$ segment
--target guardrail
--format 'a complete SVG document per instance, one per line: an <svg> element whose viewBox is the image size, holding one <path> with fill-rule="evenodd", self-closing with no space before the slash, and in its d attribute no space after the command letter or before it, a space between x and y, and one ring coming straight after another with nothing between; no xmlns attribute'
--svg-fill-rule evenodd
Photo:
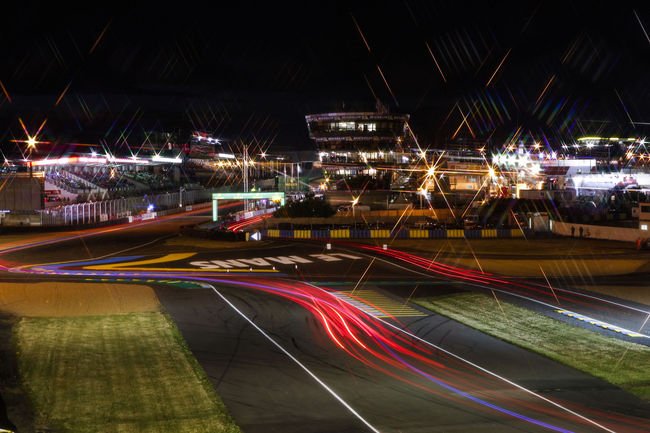
<svg viewBox="0 0 650 433"><path fill-rule="evenodd" d="M340 228L336 229L314 230L307 229L303 230L297 229L290 230L272 229L260 229L262 238L294 239L385 239L393 238L404 239L434 239L457 238L479 239L484 238L522 238L534 234L530 229L485 229L475 230L453 229L401 229L397 230L383 229L359 229Z"/></svg>
<svg viewBox="0 0 650 433"><path fill-rule="evenodd" d="M158 217L164 215L166 211L183 210L185 206L210 201L212 193L218 190L190 190L123 198L110 200L72 204L45 209L30 217L35 221L34 225L46 226L91 224L100 223L132 217L145 213L157 212ZM27 225L8 221L3 221L3 225ZM14 220L20 217L9 214Z"/></svg>

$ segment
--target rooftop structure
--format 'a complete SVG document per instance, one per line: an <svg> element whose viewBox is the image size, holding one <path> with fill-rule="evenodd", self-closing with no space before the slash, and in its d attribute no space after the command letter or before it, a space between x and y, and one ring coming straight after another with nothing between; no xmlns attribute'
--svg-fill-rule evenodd
<svg viewBox="0 0 650 433"><path fill-rule="evenodd" d="M315 142L319 152L319 158L322 162L345 163L364 163L370 161L401 163L401 153L409 150L402 147L406 137L409 114L393 114L369 112L349 112L347 113L328 113L307 115L306 120L309 132L309 137Z"/></svg>

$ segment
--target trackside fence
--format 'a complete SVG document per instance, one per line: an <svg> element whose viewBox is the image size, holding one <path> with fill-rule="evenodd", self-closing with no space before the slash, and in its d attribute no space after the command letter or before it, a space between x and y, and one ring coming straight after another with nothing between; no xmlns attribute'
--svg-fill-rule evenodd
<svg viewBox="0 0 650 433"><path fill-rule="evenodd" d="M37 221L28 225L53 226L58 226L88 224L93 224L128 218L132 218L155 214L161 216L168 211L176 209L183 210L188 206L198 203L209 202L213 193L218 190L190 190L123 198L110 200L72 204L42 210L36 217ZM30 219L35 219L33 214Z"/></svg>

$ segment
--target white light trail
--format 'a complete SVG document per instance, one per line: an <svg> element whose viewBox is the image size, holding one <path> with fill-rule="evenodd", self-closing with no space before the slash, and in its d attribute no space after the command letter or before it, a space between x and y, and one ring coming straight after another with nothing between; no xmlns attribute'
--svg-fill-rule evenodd
<svg viewBox="0 0 650 433"><path fill-rule="evenodd" d="M637 10L633 10L635 16L640 25L643 32L645 36L649 43L650 43L650 38L641 20L636 11Z"/></svg>
<svg viewBox="0 0 650 433"><path fill-rule="evenodd" d="M429 53L431 56L443 80L446 84L447 81L445 76L440 66L431 49L428 43L429 42L425 42L427 48Z"/></svg>
<svg viewBox="0 0 650 433"><path fill-rule="evenodd" d="M509 55L512 49L509 49L507 53L506 53L501 61L495 70L486 84L486 87L490 87L489 86L496 75L498 71L499 71L506 59Z"/></svg>

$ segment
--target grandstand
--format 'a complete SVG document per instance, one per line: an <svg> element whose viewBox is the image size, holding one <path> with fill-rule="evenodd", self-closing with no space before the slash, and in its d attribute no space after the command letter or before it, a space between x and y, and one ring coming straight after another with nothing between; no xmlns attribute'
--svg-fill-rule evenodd
<svg viewBox="0 0 650 433"><path fill-rule="evenodd" d="M156 161L152 158L127 158L101 157L94 154L90 156L77 154L71 156L54 159L47 158L31 162L30 170L44 176L44 186L45 208L62 204L77 203L135 196L149 193L173 190L182 186L179 165L180 160L172 160Z"/></svg>
<svg viewBox="0 0 650 433"><path fill-rule="evenodd" d="M40 195L36 187L34 194L35 199L29 202L32 209L7 207L7 212L29 215L30 221L17 221L21 224L52 224L96 221L104 218L123 217L143 203L156 209L167 209L171 206L209 196L209 187L242 188L244 167L248 167L248 175L253 188L277 189L277 178L285 173L293 173L293 163L286 161L284 157L259 153L251 154L248 159L240 154L230 153L215 144L213 139L207 148L220 151L202 152L204 148L194 143L189 152L176 145L161 147L156 145L140 148L137 155L130 152L130 156L114 155L107 151L100 153L90 145L82 144L39 146L28 154L10 155L0 167L0 177L8 181L18 178L39 179ZM152 201L152 197L159 197L158 201Z"/></svg>

